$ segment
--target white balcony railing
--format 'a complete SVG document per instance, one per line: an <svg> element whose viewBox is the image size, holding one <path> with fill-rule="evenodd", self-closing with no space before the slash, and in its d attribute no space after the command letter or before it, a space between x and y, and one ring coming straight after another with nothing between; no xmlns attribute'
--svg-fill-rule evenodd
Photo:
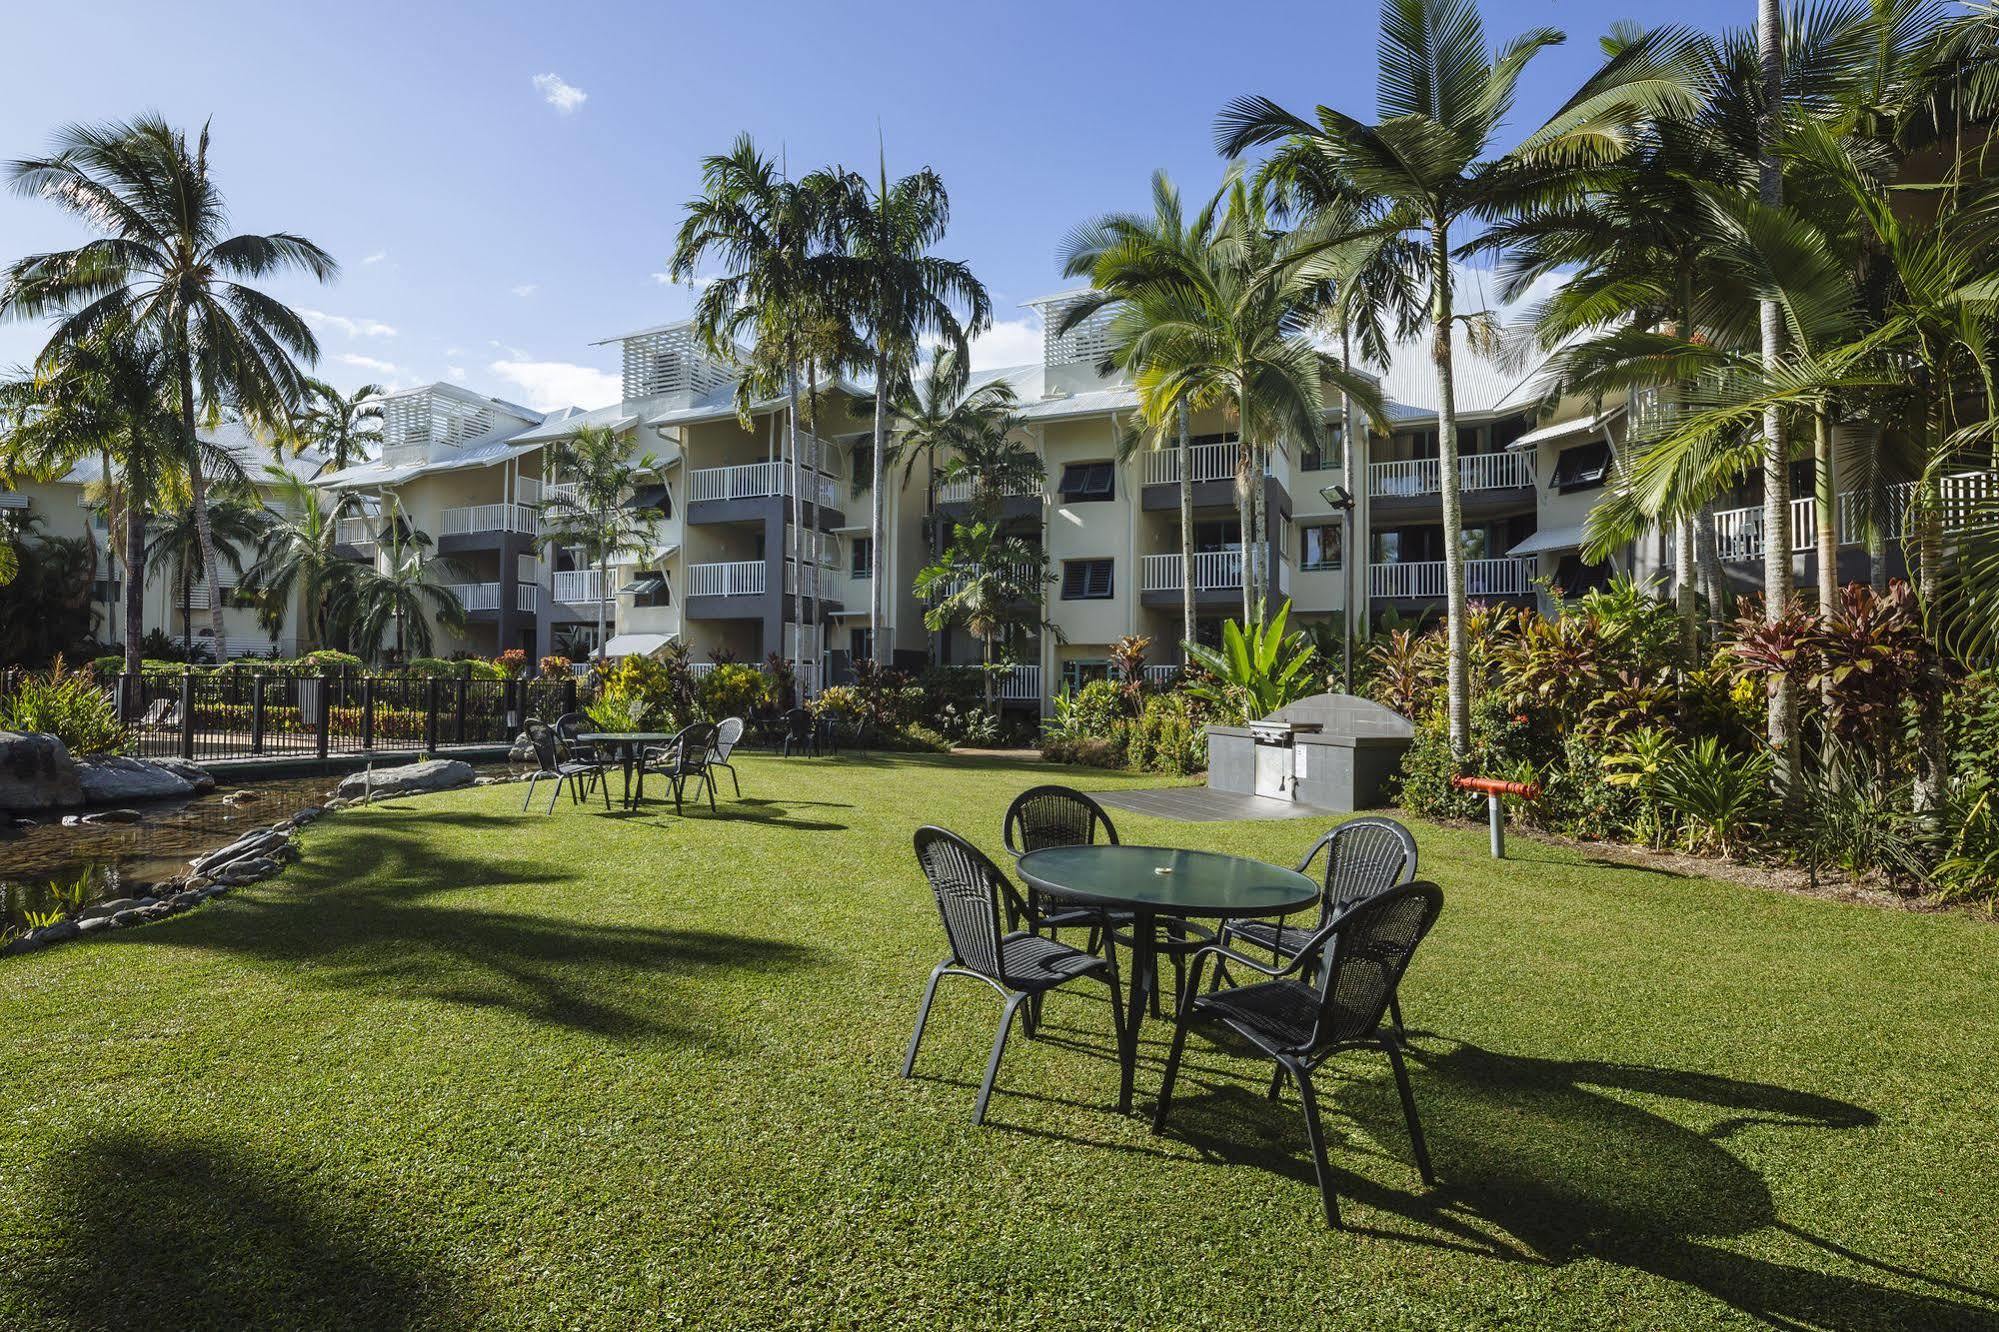
<svg viewBox="0 0 1999 1332"><path fill-rule="evenodd" d="M791 482L792 466L784 462L766 462L694 470L689 474L688 493L690 503L711 501L788 496L792 493ZM821 505L834 508L839 495L835 479L821 473L817 478L816 494ZM806 479L809 487L814 478L808 473Z"/></svg>
<svg viewBox="0 0 1999 1332"><path fill-rule="evenodd" d="M698 679L712 673L716 668L717 663L710 662L689 662L687 668L690 677Z"/></svg>
<svg viewBox="0 0 1999 1332"><path fill-rule="evenodd" d="M1444 560L1401 563L1377 563L1370 566L1370 595L1379 598L1440 599L1446 596L1446 565ZM1465 560L1467 596L1472 598L1524 594L1531 591L1536 562L1532 556Z"/></svg>
<svg viewBox="0 0 1999 1332"><path fill-rule="evenodd" d="M578 482L571 482L544 483L539 489L538 502L545 506L558 498L574 500L578 487ZM526 484L524 479L522 485Z"/></svg>
<svg viewBox="0 0 1999 1332"><path fill-rule="evenodd" d="M1761 505L1718 511L1714 515L1717 545L1723 561L1761 560L1764 550L1764 517ZM1994 494L1995 477L1972 473L1944 478L1939 485L1945 531L1975 522L1981 500ZM1837 498L1837 539L1840 545L1857 545L1864 540L1867 515L1867 496L1861 492L1842 492ZM1815 495L1791 500L1790 537L1794 554L1815 549L1817 542L1817 505ZM1901 536L1915 483L1905 482L1888 488L1885 525L1889 537Z"/></svg>
<svg viewBox="0 0 1999 1332"><path fill-rule="evenodd" d="M1157 684L1171 683L1184 669L1181 664L1169 664L1155 663L1145 665L1143 669L1144 679Z"/></svg>
<svg viewBox="0 0 1999 1332"><path fill-rule="evenodd" d="M1190 448L1192 480L1197 483L1212 481L1231 480L1236 476L1240 460L1240 448L1235 442L1195 445ZM1177 445L1148 450L1144 455L1143 485L1178 484L1181 478L1180 453Z"/></svg>
<svg viewBox="0 0 1999 1332"><path fill-rule="evenodd" d="M1196 591L1240 589L1243 579L1242 554L1238 551L1198 552L1193 556L1193 581ZM1141 560L1140 591L1179 591L1182 586L1181 554L1145 555Z"/></svg>
<svg viewBox="0 0 1999 1332"><path fill-rule="evenodd" d="M939 484L937 488L937 500L938 504L967 503L973 498L974 482L970 477ZM1043 494L1039 485L1016 483L1003 486L1001 490L1002 497L1033 497L1038 499Z"/></svg>
<svg viewBox="0 0 1999 1332"><path fill-rule="evenodd" d="M1037 664L1016 664L999 675L995 692L1000 701L1039 701L1041 697L1041 667ZM967 665L954 668L976 672L982 668Z"/></svg>
<svg viewBox="0 0 1999 1332"><path fill-rule="evenodd" d="M767 581L767 566L763 560L694 564L687 568L687 596L759 596L765 594Z"/></svg>
<svg viewBox="0 0 1999 1332"><path fill-rule="evenodd" d="M538 530L537 511L530 505L501 503L448 508L441 513L440 535L447 536L504 531L531 534Z"/></svg>
<svg viewBox="0 0 1999 1332"><path fill-rule="evenodd" d="M365 517L349 517L336 520L335 541L339 544L353 546L371 546L375 544L374 525L375 520Z"/></svg>
<svg viewBox="0 0 1999 1332"><path fill-rule="evenodd" d="M572 605L594 605L600 601L602 584L599 569L556 572L553 577L553 590L555 602Z"/></svg>
<svg viewBox="0 0 1999 1332"><path fill-rule="evenodd" d="M454 594L466 612L498 610L500 603L500 585L496 582L448 585L447 590Z"/></svg>
<svg viewBox="0 0 1999 1332"><path fill-rule="evenodd" d="M1459 484L1462 491L1534 487L1535 480L1532 454L1523 451L1465 455L1459 458ZM1369 496L1408 499L1438 493L1441 487L1441 467L1438 458L1371 463L1368 469Z"/></svg>
<svg viewBox="0 0 1999 1332"><path fill-rule="evenodd" d="M1004 567L1009 577L1022 584L1027 584L1033 579L1035 571L1034 566L1029 564L1017 564ZM958 577L943 584L936 594L940 598L951 596L963 590L970 580Z"/></svg>
<svg viewBox="0 0 1999 1332"><path fill-rule="evenodd" d="M537 583L516 582L516 607L519 612L530 614L538 614L542 607L543 588Z"/></svg>

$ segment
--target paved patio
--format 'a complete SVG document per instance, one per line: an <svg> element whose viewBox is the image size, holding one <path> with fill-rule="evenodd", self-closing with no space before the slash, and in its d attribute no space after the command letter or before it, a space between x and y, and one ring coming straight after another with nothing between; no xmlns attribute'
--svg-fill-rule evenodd
<svg viewBox="0 0 1999 1332"><path fill-rule="evenodd" d="M1103 805L1140 814L1186 822L1209 822L1322 818L1329 812L1311 806L1273 798L1217 791L1204 787L1175 787L1126 791L1098 792L1097 797Z"/></svg>

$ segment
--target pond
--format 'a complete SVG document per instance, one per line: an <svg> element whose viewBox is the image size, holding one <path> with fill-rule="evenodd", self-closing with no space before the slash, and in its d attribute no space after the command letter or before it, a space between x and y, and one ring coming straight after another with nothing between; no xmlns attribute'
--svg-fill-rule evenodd
<svg viewBox="0 0 1999 1332"><path fill-rule="evenodd" d="M317 774L257 781L237 787L226 783L211 794L138 806L140 821L64 827L56 813L38 817L34 827L0 826L0 935L18 932L31 924L29 916L55 912L66 917L95 902L138 895L155 883L185 871L190 858L220 847L251 829L268 826L305 807L324 803L343 773ZM241 789L254 797L236 804L224 798ZM506 770L504 765L478 765L483 776Z"/></svg>

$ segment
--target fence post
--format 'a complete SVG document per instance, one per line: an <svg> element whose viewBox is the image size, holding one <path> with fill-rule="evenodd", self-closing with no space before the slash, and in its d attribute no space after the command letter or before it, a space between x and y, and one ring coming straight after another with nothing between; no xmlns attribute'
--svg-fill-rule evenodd
<svg viewBox="0 0 1999 1332"><path fill-rule="evenodd" d="M361 749L371 751L373 747L374 676L364 676L362 682L360 732Z"/></svg>
<svg viewBox="0 0 1999 1332"><path fill-rule="evenodd" d="M573 674L564 681L563 694L563 712L568 713L576 711L578 690L576 679Z"/></svg>
<svg viewBox="0 0 1999 1332"><path fill-rule="evenodd" d="M180 758L191 761L194 754L194 711L193 704L194 696L192 670L184 670L180 686L180 707L181 717Z"/></svg>
<svg viewBox="0 0 1999 1332"><path fill-rule="evenodd" d="M317 730L317 757L323 760L328 757L331 723L333 678L323 673L319 679L320 689L320 713Z"/></svg>
<svg viewBox="0 0 1999 1332"><path fill-rule="evenodd" d="M253 673L251 691L251 749L253 754L262 754L264 747L265 717L265 697L266 677L262 671Z"/></svg>
<svg viewBox="0 0 1999 1332"><path fill-rule="evenodd" d="M118 703L120 721L128 725L136 721L142 712L139 702L142 692L142 676L131 672L121 672Z"/></svg>
<svg viewBox="0 0 1999 1332"><path fill-rule="evenodd" d="M469 686L470 666L468 662L455 684L455 743L462 746L466 743L467 697Z"/></svg>
<svg viewBox="0 0 1999 1332"><path fill-rule="evenodd" d="M426 755L435 756L437 746L438 680L434 675L425 679L425 693L426 697L425 716L424 751Z"/></svg>

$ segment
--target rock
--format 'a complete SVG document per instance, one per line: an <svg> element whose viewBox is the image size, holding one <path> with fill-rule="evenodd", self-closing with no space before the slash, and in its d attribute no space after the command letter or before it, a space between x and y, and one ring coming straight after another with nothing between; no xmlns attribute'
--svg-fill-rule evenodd
<svg viewBox="0 0 1999 1332"><path fill-rule="evenodd" d="M110 928L111 924L109 917L98 916L79 918L75 923L80 934L88 934Z"/></svg>
<svg viewBox="0 0 1999 1332"><path fill-rule="evenodd" d="M139 822L143 817L138 810L127 808L119 808L78 816L65 816L64 825L69 827L73 824L90 825Z"/></svg>
<svg viewBox="0 0 1999 1332"><path fill-rule="evenodd" d="M173 773L189 783L196 793L203 794L213 791L217 785L216 778L206 769L191 760L175 757L157 757L143 760L151 765Z"/></svg>
<svg viewBox="0 0 1999 1332"><path fill-rule="evenodd" d="M117 928L122 928L142 922L144 917L140 909L136 908L130 908L116 913L108 918L112 927Z"/></svg>
<svg viewBox="0 0 1999 1332"><path fill-rule="evenodd" d="M89 755L78 762L78 774L84 801L91 804L107 804L190 796L195 789L192 783L166 768L141 760L112 755Z"/></svg>
<svg viewBox="0 0 1999 1332"><path fill-rule="evenodd" d="M532 739L526 732L522 732L517 737L509 751L508 760L514 762L533 762L537 759Z"/></svg>
<svg viewBox="0 0 1999 1332"><path fill-rule="evenodd" d="M84 798L77 765L59 738L49 734L0 731L0 811L35 811L83 804Z"/></svg>
<svg viewBox="0 0 1999 1332"><path fill-rule="evenodd" d="M137 907L140 903L140 899L136 897L124 897L98 902L86 907L79 913L79 920L89 920L109 917L126 910Z"/></svg>
<svg viewBox="0 0 1999 1332"><path fill-rule="evenodd" d="M252 802L260 798L256 792L246 789L238 789L223 797L223 803L236 806Z"/></svg>
<svg viewBox="0 0 1999 1332"><path fill-rule="evenodd" d="M465 761L451 759L434 759L378 771L348 774L337 787L340 796L351 799L371 793L376 796L392 796L443 790L469 786L476 780L475 770Z"/></svg>
<svg viewBox="0 0 1999 1332"><path fill-rule="evenodd" d="M64 920L44 928L36 932L37 937L45 944L63 942L78 937L80 933L78 923L73 920Z"/></svg>
<svg viewBox="0 0 1999 1332"><path fill-rule="evenodd" d="M294 813L291 817L290 822L293 827L303 827L321 817L325 811L321 807L307 806Z"/></svg>
<svg viewBox="0 0 1999 1332"><path fill-rule="evenodd" d="M36 820L25 818L16 818L12 820L12 827L21 830L26 830L39 826Z"/></svg>
<svg viewBox="0 0 1999 1332"><path fill-rule="evenodd" d="M33 951L47 946L45 942L36 935L30 934L16 939L0 950L0 955L11 955Z"/></svg>
<svg viewBox="0 0 1999 1332"><path fill-rule="evenodd" d="M267 857L257 857L234 861L213 873L217 883L239 886L268 877L278 872L281 867L277 860Z"/></svg>

